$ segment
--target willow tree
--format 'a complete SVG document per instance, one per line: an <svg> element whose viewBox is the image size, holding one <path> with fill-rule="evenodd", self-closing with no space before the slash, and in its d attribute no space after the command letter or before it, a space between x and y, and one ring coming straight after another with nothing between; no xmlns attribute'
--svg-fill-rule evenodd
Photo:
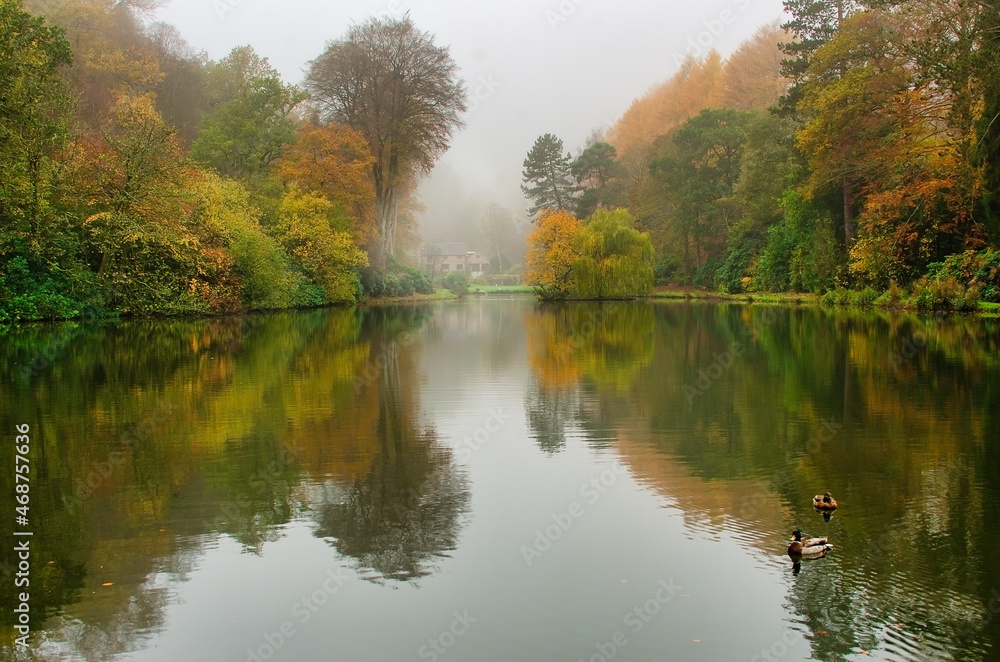
<svg viewBox="0 0 1000 662"><path fill-rule="evenodd" d="M637 231L634 227L634 221L626 209L598 210L588 221L582 232L574 238L574 247L579 256L572 262L576 297L602 299L631 298L652 293L654 251L648 234Z"/></svg>
<svg viewBox="0 0 1000 662"><path fill-rule="evenodd" d="M457 67L447 48L434 45L432 35L418 30L409 18L399 19L372 19L351 27L345 36L330 43L324 53L310 63L305 84L326 120L348 125L365 135L374 159L371 170L376 202L377 236L374 248L376 266L384 266L387 259L394 257L400 192L413 177L429 172L440 155L448 149L453 132L464 124L459 115L466 110L466 91L463 81L457 77Z"/></svg>

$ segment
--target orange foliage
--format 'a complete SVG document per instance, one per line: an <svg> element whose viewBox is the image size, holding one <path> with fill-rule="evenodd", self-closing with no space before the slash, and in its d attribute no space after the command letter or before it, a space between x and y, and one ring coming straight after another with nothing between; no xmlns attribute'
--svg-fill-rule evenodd
<svg viewBox="0 0 1000 662"><path fill-rule="evenodd" d="M538 225L527 238L528 248L524 278L526 284L560 288L567 286L572 273L572 265L578 255L572 245L574 237L582 231L583 223L569 212L543 210L536 221Z"/></svg>
<svg viewBox="0 0 1000 662"><path fill-rule="evenodd" d="M645 152L656 138L668 133L704 109L731 107L745 110L764 109L774 104L787 88L788 82L780 73L782 55L777 46L780 41L787 41L791 38L774 22L760 28L752 38L744 42L725 62L714 49L702 61L688 57L670 79L654 87L642 98L634 100L629 108L607 134L607 142L614 145L626 166L639 179L648 165Z"/></svg>
<svg viewBox="0 0 1000 662"><path fill-rule="evenodd" d="M287 147L276 168L277 177L285 184L296 184L303 192L320 194L335 205L341 207L354 221L352 233L358 245L363 245L375 236L374 189L370 174L374 160L363 135L345 125L330 124L325 126L305 125L300 128L297 142Z"/></svg>
<svg viewBox="0 0 1000 662"><path fill-rule="evenodd" d="M701 62L690 57L685 60L680 70L666 82L655 87L642 98L634 101L622 117L609 131L607 141L616 147L620 155L636 148L643 148L651 143L655 138L668 132L705 108L717 108L723 104L723 69L720 54L713 50Z"/></svg>
<svg viewBox="0 0 1000 662"><path fill-rule="evenodd" d="M781 75L781 62L785 56L778 47L779 42L790 42L793 36L781 29L777 21L761 27L749 40L742 43L725 62L723 73L723 105L742 110L765 109L777 103L780 96L786 92L790 81Z"/></svg>

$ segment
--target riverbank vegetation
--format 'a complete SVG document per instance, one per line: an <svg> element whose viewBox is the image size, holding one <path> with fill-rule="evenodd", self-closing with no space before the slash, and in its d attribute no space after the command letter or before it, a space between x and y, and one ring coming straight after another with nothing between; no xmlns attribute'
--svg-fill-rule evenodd
<svg viewBox="0 0 1000 662"><path fill-rule="evenodd" d="M145 24L138 4L95 0L65 0L58 3L0 0L0 176L0 323L85 317L211 314L352 302L367 296L404 296L435 291L426 276L397 259L416 243L411 198L417 180L446 148L465 108L465 92L449 53L407 19L374 19L352 27L308 66L305 90L284 82L268 61L244 45L217 62L192 50L169 24ZM337 82L346 76L371 76L372 97L339 98ZM377 87L398 52L414 63L390 89ZM380 112L377 96L394 108L432 107L434 112Z"/></svg>
<svg viewBox="0 0 1000 662"><path fill-rule="evenodd" d="M648 233L655 253L655 282L728 293L792 292L822 295L828 303L905 305L923 309L975 309L979 302L1000 302L1000 43L996 40L1000 11L994 4L935 1L928 3L805 2L786 0L787 24L766 26L724 61L717 53L690 54L674 77L636 101L610 131L592 137L574 158L555 135L540 136L524 163L524 188L537 213L535 243L553 251L571 246L568 235L586 230L562 217L558 242L553 219L564 213L583 220L597 209L627 208L637 231ZM529 269L527 275L544 288L552 288L553 270ZM568 255L561 266L564 275L575 256Z"/></svg>

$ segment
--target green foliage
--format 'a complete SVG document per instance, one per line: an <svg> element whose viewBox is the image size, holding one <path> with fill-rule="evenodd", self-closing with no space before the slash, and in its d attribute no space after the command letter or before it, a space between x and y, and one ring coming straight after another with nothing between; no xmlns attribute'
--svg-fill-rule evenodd
<svg viewBox="0 0 1000 662"><path fill-rule="evenodd" d="M0 324L8 324L16 322L75 318L81 314L81 306L80 302L68 297L48 273L38 278L32 274L27 261L23 256L17 256L9 261L0 275Z"/></svg>
<svg viewBox="0 0 1000 662"><path fill-rule="evenodd" d="M441 282L442 286L448 289L457 295L462 296L468 293L468 279L464 272L453 272L442 278Z"/></svg>
<svg viewBox="0 0 1000 662"><path fill-rule="evenodd" d="M652 244L648 235L634 229L634 221L624 208L611 211L599 210L589 219L583 230L574 240L574 247L580 256L573 262L574 286L573 296L596 299L622 298L646 295L652 292L654 274L653 270L654 258Z"/></svg>
<svg viewBox="0 0 1000 662"><path fill-rule="evenodd" d="M573 178L570 156L563 153L563 142L553 134L546 133L536 140L523 163L523 177L522 192L533 201L533 206L528 210L528 214L533 217L543 210L560 211L573 209L578 187Z"/></svg>
<svg viewBox="0 0 1000 662"><path fill-rule="evenodd" d="M733 225L737 211L730 198L739 175L747 127L754 114L724 107L723 109L705 109L656 143L654 157L650 164L647 185L640 194L645 226L661 238L657 244L671 246L683 263L685 274L690 281L711 282L715 271L706 263L722 264L718 257L724 252L729 227Z"/></svg>
<svg viewBox="0 0 1000 662"><path fill-rule="evenodd" d="M199 135L191 147L191 154L195 159L229 177L259 177L281 153L281 148L295 139L295 125L289 114L306 97L293 86L284 84L276 71L248 45L234 49L224 60L208 67L207 86L213 93L208 112L199 128Z"/></svg>
<svg viewBox="0 0 1000 662"><path fill-rule="evenodd" d="M966 288L955 277L939 278L924 276L914 284L913 293L913 302L919 310L949 311L947 310L962 311L974 310L978 306L979 300L979 290L974 286Z"/></svg>
<svg viewBox="0 0 1000 662"><path fill-rule="evenodd" d="M0 130L0 228L25 236L38 230L37 224L41 216L51 175L51 155L64 144L67 133L68 95L58 70L73 61L70 46L60 28L46 26L43 18L32 16L21 9L20 2L1 0L0 6Z"/></svg>
<svg viewBox="0 0 1000 662"><path fill-rule="evenodd" d="M571 171L582 193L577 201L575 216L582 218L588 217L599 208L612 208L620 206L625 202L625 191L624 180L626 173L625 169L617 160L617 151L615 147L605 142L598 141L588 146L571 164Z"/></svg>
<svg viewBox="0 0 1000 662"><path fill-rule="evenodd" d="M819 215L817 210L794 190L788 190L782 198L781 207L784 213L782 221L768 229L764 248L756 265L752 281L753 289L760 291L799 291L820 292L832 286L838 263L833 232L829 219Z"/></svg>
<svg viewBox="0 0 1000 662"><path fill-rule="evenodd" d="M654 268L654 284L659 285L664 285L673 282L682 270L682 266L674 255L663 255L658 260Z"/></svg>
<svg viewBox="0 0 1000 662"><path fill-rule="evenodd" d="M953 278L967 287L975 287L983 301L994 302L1000 302L1000 251L989 249L979 251L968 251L950 256L940 263L933 263L928 266L927 276L935 279L948 278Z"/></svg>
<svg viewBox="0 0 1000 662"><path fill-rule="evenodd" d="M395 260L390 260L386 271L381 271L371 268L361 269L361 286L365 295L371 297L394 297L411 296L415 294L434 294L434 286L429 276L417 268L407 265Z"/></svg>

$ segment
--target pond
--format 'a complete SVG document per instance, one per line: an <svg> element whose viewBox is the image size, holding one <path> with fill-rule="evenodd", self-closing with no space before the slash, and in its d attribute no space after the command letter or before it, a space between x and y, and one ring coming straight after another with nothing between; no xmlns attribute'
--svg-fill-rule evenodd
<svg viewBox="0 0 1000 662"><path fill-rule="evenodd" d="M8 535L3 554L3 659L265 662L269 660L389 661L884 660L996 660L1000 626L1000 325L997 320L685 302L540 305L529 297L488 296L435 304L323 310L217 319L23 327L0 338L0 427L7 438L3 490L12 495L15 425L30 425L31 636L28 652L14 646L16 539ZM785 552L793 527L834 544L827 556L794 566ZM812 509L812 496L829 490L841 505L828 520Z"/></svg>

